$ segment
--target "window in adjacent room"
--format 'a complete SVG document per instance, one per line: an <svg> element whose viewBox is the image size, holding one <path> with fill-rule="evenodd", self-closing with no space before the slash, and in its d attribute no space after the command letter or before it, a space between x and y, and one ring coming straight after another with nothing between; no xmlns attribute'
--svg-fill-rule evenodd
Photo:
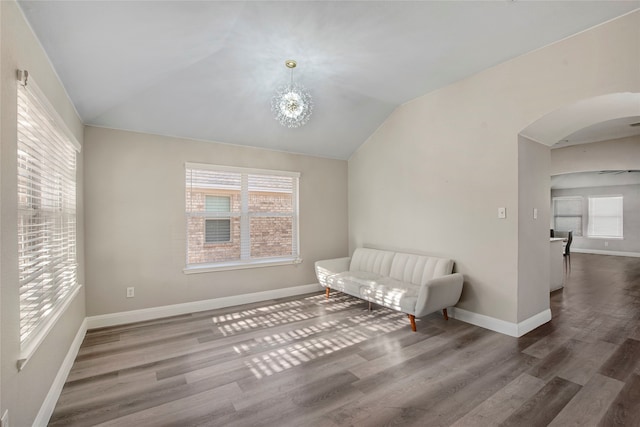
<svg viewBox="0 0 640 427"><path fill-rule="evenodd" d="M583 212L583 198L579 196L571 197L553 197L553 212L554 230L557 232L564 232L573 231L573 236L582 236Z"/></svg>
<svg viewBox="0 0 640 427"><path fill-rule="evenodd" d="M25 71L19 71L17 107L17 211L18 266L21 352L19 366L24 364L65 309L79 289L77 274L76 185L76 154L80 146L34 83Z"/></svg>
<svg viewBox="0 0 640 427"><path fill-rule="evenodd" d="M188 163L186 169L187 266L186 272L210 269L231 268L282 263L298 262L299 253L298 232L298 188L299 174L294 172L251 169Z"/></svg>
<svg viewBox="0 0 640 427"><path fill-rule="evenodd" d="M231 210L231 197L227 196L205 195L205 211L209 214L215 215L220 214L226 216L225 218L219 218L217 217L205 219L205 243L211 244L222 243L226 243L231 241L231 218L229 217Z"/></svg>
<svg viewBox="0 0 640 427"><path fill-rule="evenodd" d="M590 196L588 199L588 237L605 238L623 238L623 196L619 195L613 196Z"/></svg>

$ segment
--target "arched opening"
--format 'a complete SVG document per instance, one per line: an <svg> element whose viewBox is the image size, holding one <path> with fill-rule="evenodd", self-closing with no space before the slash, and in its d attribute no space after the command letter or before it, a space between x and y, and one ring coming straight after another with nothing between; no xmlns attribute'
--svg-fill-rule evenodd
<svg viewBox="0 0 640 427"><path fill-rule="evenodd" d="M594 245L602 247L602 254L612 247L612 241L605 240L590 228L590 217L593 225L596 202L604 203L607 196L629 196L628 207L636 210L640 205L640 93L625 92L598 96L561 107L545 115L522 130L519 135L519 202L519 265L518 294L519 306L530 307L530 301L537 301L537 308L529 310L539 312L548 306L550 290L561 288L564 274L562 251L558 252L555 244L549 241L549 228L561 232L561 237L566 237L567 230L572 229L573 241L570 251L593 251ZM636 215L621 215L628 238L615 240L616 244L634 241L640 256L640 220L635 220ZM539 283L550 283L549 287L544 294ZM624 185L636 185L632 191L623 191ZM574 203L554 203L554 196L559 200L569 201ZM636 252L633 245L626 248L627 252ZM574 187L554 190L553 186ZM559 204L565 211L557 212ZM614 250L611 255L622 254ZM558 264L562 275L558 277Z"/></svg>
<svg viewBox="0 0 640 427"><path fill-rule="evenodd" d="M600 134L600 136L609 139L617 134L625 125L634 123L634 117L640 119L640 93L624 92L598 96L576 102L557 109L549 113L532 123L520 132L521 135L533 141L552 147L557 145L573 135L582 136L585 142L591 134L584 134L585 129L590 129L594 135L597 131L607 130L611 135ZM609 126L597 126L608 122ZM574 144L582 143L574 140ZM595 142L593 139L588 142Z"/></svg>
<svg viewBox="0 0 640 427"><path fill-rule="evenodd" d="M522 132L551 145L550 189L551 215L550 227L564 233L571 229L575 238L573 244L574 251L619 254L640 254L640 220L636 221L634 213L640 204L640 93L615 93L592 98L564 107L545 116ZM616 218L606 218L599 216L597 209L605 209L607 214Z"/></svg>

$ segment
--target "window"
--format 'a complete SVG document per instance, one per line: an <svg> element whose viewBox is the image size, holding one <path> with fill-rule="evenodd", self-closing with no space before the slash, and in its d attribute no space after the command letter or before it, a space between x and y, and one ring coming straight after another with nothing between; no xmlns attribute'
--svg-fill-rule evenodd
<svg viewBox="0 0 640 427"><path fill-rule="evenodd" d="M231 234L230 219L205 219L205 243L213 244L218 243L223 243L230 242Z"/></svg>
<svg viewBox="0 0 640 427"><path fill-rule="evenodd" d="M599 238L623 238L623 196L590 196L588 200L589 201L588 228L588 236Z"/></svg>
<svg viewBox="0 0 640 427"><path fill-rule="evenodd" d="M205 243L211 244L231 242L231 218L225 218L223 219L205 219ZM231 211L231 196L219 196L205 195L205 210L206 212L226 214L226 216L229 216Z"/></svg>
<svg viewBox="0 0 640 427"><path fill-rule="evenodd" d="M17 186L18 204L17 221L20 318L21 366L35 349L78 291L76 245L76 152L80 147L30 78L26 81L27 72L20 71L18 89L17 154Z"/></svg>
<svg viewBox="0 0 640 427"><path fill-rule="evenodd" d="M261 170L188 163L186 169L187 258L185 272L211 269L232 268L279 263L299 262L298 225L298 173L281 171Z"/></svg>
<svg viewBox="0 0 640 427"><path fill-rule="evenodd" d="M553 211L554 231L563 232L573 231L573 236L582 236L583 201L583 197L553 197Z"/></svg>

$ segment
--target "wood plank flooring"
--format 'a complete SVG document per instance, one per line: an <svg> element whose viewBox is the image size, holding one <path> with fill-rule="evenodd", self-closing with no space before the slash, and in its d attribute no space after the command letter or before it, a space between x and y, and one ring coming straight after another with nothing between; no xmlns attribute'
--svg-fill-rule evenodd
<svg viewBox="0 0 640 427"><path fill-rule="evenodd" d="M572 253L572 269L564 289L551 294L552 321L517 339L451 319L446 322L438 312L417 321L418 332L411 331L406 315L381 308L368 312L366 303L334 291L328 300L320 293L89 331L78 354L49 424L53 426L378 426L394 425L411 426L640 426L640 259Z"/></svg>

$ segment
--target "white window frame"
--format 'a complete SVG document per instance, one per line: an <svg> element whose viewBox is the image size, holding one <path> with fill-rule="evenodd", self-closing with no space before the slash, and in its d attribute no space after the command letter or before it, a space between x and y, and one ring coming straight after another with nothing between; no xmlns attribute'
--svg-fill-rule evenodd
<svg viewBox="0 0 640 427"><path fill-rule="evenodd" d="M591 239L606 239L611 240L615 239L622 240L624 239L624 218L623 214L624 208L624 199L623 195L617 194L613 194L611 195L592 195L588 196L588 214L587 237ZM616 218L619 218L619 233L611 235L600 234L596 234L594 230L595 223L598 217L592 214L593 209L592 202L597 200L606 199L612 199L614 198L620 200L620 208L619 215L616 215Z"/></svg>
<svg viewBox="0 0 640 427"><path fill-rule="evenodd" d="M584 224L584 217L585 219L584 210L584 198L581 196L575 195L577 196L560 196L552 198L552 211L553 227L554 231L561 232L567 232L563 230L558 230L556 224L556 218L561 215L557 215L557 211L556 202L559 201L576 200L580 202L581 209L580 220L580 230L573 230L573 237L579 237L583 236ZM562 215L568 217L576 217L579 215Z"/></svg>
<svg viewBox="0 0 640 427"><path fill-rule="evenodd" d="M17 363L18 370L22 370L77 295L81 287L77 275L77 167L76 158L82 147L43 93L25 70L17 70L18 81L17 163L18 196L17 213L19 221L50 217L48 224L55 223L62 226L41 225L42 235L32 235L32 231L17 227L18 243L18 267L20 296L20 350ZM53 187L58 194L55 208L44 200L55 200L48 191ZM28 303L33 308L25 309L29 295L40 295L37 303ZM45 254L58 254L49 260L39 258ZM38 239L37 248L29 248L36 240L31 239ZM47 186L43 184L47 179L55 184ZM63 159L64 163L54 163L53 159ZM26 323L25 313L33 320ZM61 197L59 192L66 192L67 196ZM61 246L52 242L61 242Z"/></svg>
<svg viewBox="0 0 640 427"><path fill-rule="evenodd" d="M292 256L264 258L251 258L247 252L249 248L242 249L241 260L227 261L213 263L193 264L188 264L188 253L189 237L188 222L191 215L189 207L185 205L186 243L185 248L185 267L182 271L186 274L200 273L229 270L296 264L301 263L299 233L299 183L300 173L296 172L226 166L186 162L185 167L185 180L188 170L206 170L224 172L238 173L242 175L241 194L241 207L240 218L241 236L243 240L249 239L250 220L253 216L248 210L248 175L256 174L257 175L284 176L293 178L292 202L294 210L292 217ZM187 199L185 193L185 204ZM259 213L254 216L259 217Z"/></svg>

